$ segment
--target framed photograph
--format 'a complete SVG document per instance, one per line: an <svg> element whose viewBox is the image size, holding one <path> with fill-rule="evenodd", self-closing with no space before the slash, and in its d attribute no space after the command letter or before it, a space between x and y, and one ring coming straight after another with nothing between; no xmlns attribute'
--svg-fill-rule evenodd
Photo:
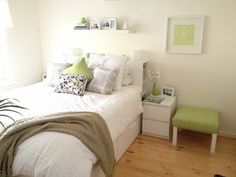
<svg viewBox="0 0 236 177"><path fill-rule="evenodd" d="M105 30L116 30L117 28L117 22L116 18L108 18L104 20L102 24L102 29Z"/></svg>
<svg viewBox="0 0 236 177"><path fill-rule="evenodd" d="M110 28L109 19L105 19L102 24L102 29L105 30L109 30Z"/></svg>
<svg viewBox="0 0 236 177"><path fill-rule="evenodd" d="M167 27L167 32L166 51L169 53L173 53L194 54L201 54L202 50L203 37L205 16L173 16L175 17L170 17L168 18Z"/></svg>
<svg viewBox="0 0 236 177"><path fill-rule="evenodd" d="M110 28L108 29L113 30L117 30L117 22L116 18L110 18L109 21L109 26Z"/></svg>
<svg viewBox="0 0 236 177"><path fill-rule="evenodd" d="M93 30L100 30L101 28L100 22L98 21L94 21L90 22L90 29Z"/></svg>
<svg viewBox="0 0 236 177"><path fill-rule="evenodd" d="M161 95L165 95L173 97L174 95L174 88L170 87L169 87L163 86L165 87L162 87L161 91Z"/></svg>

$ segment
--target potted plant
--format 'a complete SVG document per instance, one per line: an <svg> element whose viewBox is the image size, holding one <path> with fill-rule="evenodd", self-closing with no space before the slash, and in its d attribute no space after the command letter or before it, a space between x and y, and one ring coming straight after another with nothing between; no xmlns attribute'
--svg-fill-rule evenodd
<svg viewBox="0 0 236 177"><path fill-rule="evenodd" d="M1 174L1 171L0 173L0 177L6 177L6 176Z"/></svg>
<svg viewBox="0 0 236 177"><path fill-rule="evenodd" d="M6 117L10 119L14 122L16 121L9 115L7 114L9 113L13 113L11 112L16 113L22 115L21 113L16 110L19 109L25 109L27 108L17 105L17 102L20 102L16 99L11 98L7 98L5 99L1 99L0 102L0 121L1 127L2 125L4 129L5 128L4 124L1 121L1 117ZM0 177L1 177L1 173L0 172Z"/></svg>

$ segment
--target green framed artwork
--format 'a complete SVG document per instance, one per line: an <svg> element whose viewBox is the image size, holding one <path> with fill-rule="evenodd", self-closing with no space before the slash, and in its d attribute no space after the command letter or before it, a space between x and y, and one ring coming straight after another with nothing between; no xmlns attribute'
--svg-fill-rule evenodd
<svg viewBox="0 0 236 177"><path fill-rule="evenodd" d="M204 21L205 17L203 16L174 16L168 18L167 27L167 32L166 51L169 53L177 53L196 54L201 54L202 52L203 33L204 29Z"/></svg>

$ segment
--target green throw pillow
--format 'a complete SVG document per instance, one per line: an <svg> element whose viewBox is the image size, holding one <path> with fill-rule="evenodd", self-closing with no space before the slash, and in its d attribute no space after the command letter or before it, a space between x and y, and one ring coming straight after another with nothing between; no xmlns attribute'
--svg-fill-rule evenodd
<svg viewBox="0 0 236 177"><path fill-rule="evenodd" d="M89 70L84 58L83 59L75 63L70 67L64 70L63 73L64 74L72 74L85 75L87 77L88 81L91 81L93 77L92 73L89 71L91 70Z"/></svg>

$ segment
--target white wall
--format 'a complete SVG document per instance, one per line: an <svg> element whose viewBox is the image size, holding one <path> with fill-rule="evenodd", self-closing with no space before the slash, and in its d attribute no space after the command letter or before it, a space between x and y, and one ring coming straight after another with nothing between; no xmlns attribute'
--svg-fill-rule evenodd
<svg viewBox="0 0 236 177"><path fill-rule="evenodd" d="M42 53L45 68L47 61L54 59L63 52L66 48L79 47L87 51L92 51L125 52L129 52L134 49L140 49L149 51L152 61L155 65L160 67L162 75L160 82L163 85L173 86L176 90L178 105L188 105L212 108L221 112L221 132L230 135L236 135L236 109L235 105L236 95L236 54L235 50L236 38L235 31L236 33L236 1L234 0L166 0L124 0L116 1L94 0L39 0L39 12L42 48ZM173 15L206 15L206 19L204 39L204 50L202 55L166 54L165 49L167 18ZM129 25L137 32L133 34L107 35L83 34L72 30L74 26L84 16L89 17L93 20L100 20L104 17L118 17L119 25L128 20Z"/></svg>
<svg viewBox="0 0 236 177"><path fill-rule="evenodd" d="M43 67L42 63L40 37L39 28L38 11L37 0L9 0L9 4L12 17L13 24L13 28L9 29L8 33L9 53L9 59L7 73L7 79L13 81L6 87L1 88L0 91L27 84L33 83L41 80L43 71Z"/></svg>

